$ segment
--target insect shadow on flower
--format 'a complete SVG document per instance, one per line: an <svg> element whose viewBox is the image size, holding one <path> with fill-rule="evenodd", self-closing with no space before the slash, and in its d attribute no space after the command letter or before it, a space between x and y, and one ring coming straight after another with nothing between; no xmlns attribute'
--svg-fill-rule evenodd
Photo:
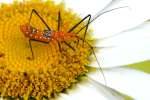
<svg viewBox="0 0 150 100"><path fill-rule="evenodd" d="M74 51L76 50L75 47L73 47L70 43L66 42L70 40L73 41L77 41L76 43L78 46L79 40L82 41L83 46L83 48L85 43L89 46L96 60L100 70L102 74L106 85L106 81L105 76L99 62L95 52L94 49L97 48L93 46L87 41L86 40L86 36L89 25L92 22L100 16L103 15L103 14L117 9L123 8L125 7L118 7L98 14L95 17L91 18L91 14L89 14L82 19L66 32L60 31L61 27L62 20L61 17L61 13L62 12L58 11L58 22L57 31L51 29L46 22L40 15L36 9L32 9L29 20L29 22L25 24L21 25L20 24L20 29L23 33L25 36L29 38L29 45L32 56L31 57L27 57L27 59L32 60L36 59L35 58L34 51L33 53L32 41L36 41L49 44L50 43L52 43L57 42L59 49L60 53L62 50L61 42L62 43L63 43L67 46ZM46 27L47 28L43 30L37 29L39 28L33 27L31 24L31 20L34 13L42 22ZM87 19L88 19L87 23L78 31L76 33L72 31L74 30L83 22L86 20ZM85 33L84 31L83 37L80 37L76 34L79 34L85 27Z"/></svg>

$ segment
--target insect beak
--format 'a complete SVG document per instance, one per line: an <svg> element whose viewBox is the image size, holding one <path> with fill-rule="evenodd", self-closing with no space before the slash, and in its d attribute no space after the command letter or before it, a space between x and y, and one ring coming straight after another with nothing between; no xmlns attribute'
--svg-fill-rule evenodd
<svg viewBox="0 0 150 100"><path fill-rule="evenodd" d="M20 25L20 29L23 33L25 29L24 25Z"/></svg>
<svg viewBox="0 0 150 100"><path fill-rule="evenodd" d="M26 34L28 31L28 27L25 25L20 25L20 30L26 35L28 34Z"/></svg>

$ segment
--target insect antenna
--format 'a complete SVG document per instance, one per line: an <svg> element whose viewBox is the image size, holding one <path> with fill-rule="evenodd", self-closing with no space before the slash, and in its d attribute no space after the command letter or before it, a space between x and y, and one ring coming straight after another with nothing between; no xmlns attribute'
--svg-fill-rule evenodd
<svg viewBox="0 0 150 100"><path fill-rule="evenodd" d="M94 56L96 60L100 70L103 76L105 82L105 86L107 84L105 76L103 71L98 60L94 50L94 47L88 43L85 39L85 38L89 24L90 24L91 16L90 14L85 17L79 22L71 28L68 32L68 33L71 32L80 24L86 19L89 18L88 21L88 22L85 26L84 28L86 28L84 35L84 38L83 39L77 36L76 37L84 42L83 43L83 45L85 41L89 46L91 49ZM79 32L80 32L80 31L79 30ZM79 43L79 40L78 41Z"/></svg>
<svg viewBox="0 0 150 100"><path fill-rule="evenodd" d="M120 7L109 10L106 11L102 13L100 11L98 14L97 13L95 17L91 19L91 15L90 14L85 17L71 28L68 32L68 33L72 32L76 27L77 29L77 26L81 24L85 19L89 18L88 21L88 23L84 26L77 32L76 33L77 35L80 31L81 33L81 29L82 31L85 27L86 28L85 31L83 39L80 38L80 40L84 41L83 42L84 45L86 34L87 34L87 30L90 23L91 23L99 17L104 14L108 12L110 12L114 10L127 7L128 6L123 6L125 7ZM106 79L102 69L100 66L100 64L97 58L96 54L94 50L94 47L91 45L86 41L86 42L90 47L96 60L101 72L102 72L103 78L104 76L105 86L106 84ZM78 36L75 37L79 38ZM79 43L79 40L78 41Z"/></svg>
<svg viewBox="0 0 150 100"><path fill-rule="evenodd" d="M76 34L77 34L85 28L95 20L100 17L100 16L104 14L112 11L115 10L128 7L129 6L122 6L124 7L120 7L109 10L106 11L101 13L102 12L98 12L95 16L96 17L94 17L90 20L89 24L87 24L80 29Z"/></svg>

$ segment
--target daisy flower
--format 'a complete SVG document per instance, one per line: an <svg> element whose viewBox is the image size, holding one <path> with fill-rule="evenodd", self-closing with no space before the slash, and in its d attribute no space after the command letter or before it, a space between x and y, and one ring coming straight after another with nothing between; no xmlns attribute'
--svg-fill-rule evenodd
<svg viewBox="0 0 150 100"><path fill-rule="evenodd" d="M0 17L0 66L0 93L3 99L35 99L39 100L44 99L69 100L89 100L93 99L95 100L99 99L104 100L130 100L134 99L139 100L145 100L149 99L149 82L150 84L149 75L150 69L148 68L150 65L150 44L150 37L149 33L150 29L149 22L150 14L146 12L149 7L148 1L124 0L91 0L87 1L75 0L70 0L62 2L62 0L54 0L54 2L50 0L40 1L42 0L33 0L15 1L5 0L6 3L13 3L11 4L1 4ZM52 36L52 40L48 41L49 45L40 42L47 42L49 34ZM77 23L85 17L86 15L87 17L86 21L78 25ZM83 26L87 26L88 21L91 25L78 32ZM40 35L35 35L42 31L42 37L35 37ZM74 35L64 34L68 32ZM29 39L36 40L31 42ZM77 35L73 34L75 33L80 33ZM87 16L89 14L93 15L92 16ZM88 29L86 34L86 28ZM88 19L91 17L91 20Z"/></svg>

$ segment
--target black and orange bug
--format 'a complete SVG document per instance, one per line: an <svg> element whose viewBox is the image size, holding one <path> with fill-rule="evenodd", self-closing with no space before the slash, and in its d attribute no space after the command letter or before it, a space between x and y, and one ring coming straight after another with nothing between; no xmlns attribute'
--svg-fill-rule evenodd
<svg viewBox="0 0 150 100"><path fill-rule="evenodd" d="M111 11L116 9L123 8L125 7L119 7L117 8L116 8L106 11L102 13L100 13L93 18L91 20L91 15L89 14L76 24L70 29L65 33L61 31L60 32L61 18L61 14L59 10L58 15L58 26L57 31L52 30L44 20L35 9L32 9L32 11L30 15L29 22L29 23L22 25L20 25L20 29L24 34L25 36L29 38L29 44L32 55L32 57L27 58L31 60L35 59L32 47L31 41L37 41L45 43L49 43L55 41L57 41L60 51L61 51L61 46L60 42L63 42L64 43L73 50L75 51L74 47L73 47L68 43L66 42L69 40L82 40L84 44L85 41L91 49L93 53L94 57L95 57L99 67L102 72L105 82L106 85L106 82L104 74L101 67L94 50L94 47L90 44L85 39L89 24L95 20L96 19L103 14ZM40 30L30 25L30 23L33 13L35 13L45 25L48 28L44 30ZM77 33L73 33L72 31L78 27L81 23L87 19L88 17L88 21L87 24L80 29ZM78 37L77 35L80 31L84 29L85 28L86 28L83 36L85 37L82 38Z"/></svg>
<svg viewBox="0 0 150 100"><path fill-rule="evenodd" d="M53 30L51 30L51 29L44 20L38 13L35 9L33 9L30 16L29 23L25 24L20 26L21 31L23 32L25 36L29 38L29 43L32 55L32 58L30 59L34 59L34 54L32 48L31 42L32 40L42 42L47 43L55 41L57 41L60 48L61 50L60 43L61 42L63 42L64 43L72 49L75 50L70 44L65 41L69 40L75 40L75 38L77 38L76 34L72 32L77 26L87 18L89 17L88 23L90 22L91 15L89 15L87 16L74 26L66 33L65 33L61 31L60 31L61 15L59 10L58 15L58 30L56 32ZM30 25L30 23L32 16L33 13L35 13L41 20L45 25L48 28L44 30L43 31L33 27L33 26ZM88 25L87 24L85 33L86 35L87 28L88 30ZM85 38L85 34L84 36Z"/></svg>
<svg viewBox="0 0 150 100"><path fill-rule="evenodd" d="M100 66L100 63L99 63L95 53L94 51L94 47L92 46L86 41L85 40L86 35L88 27L90 23L91 17L91 15L89 14L76 24L70 29L65 33L60 31L61 17L60 10L58 13L58 25L57 32L51 30L51 29L44 20L34 8L32 11L29 19L29 23L22 25L20 25L20 30L24 33L22 34L26 35L24 36L29 38L29 44L32 55L32 57L28 57L28 59L32 60L34 59L34 55L31 43L31 41L37 41L45 43L49 43L55 41L57 41L60 51L61 51L61 46L60 42L63 42L64 43L73 50L75 50L68 42L67 44L67 40L75 40L79 39L83 41L83 43L86 42L90 47L91 48L94 55L96 59L101 71L102 71L102 70ZM32 16L33 13L35 13L45 25L47 28L48 29L44 30L43 31L33 27L33 26L30 25L30 23ZM76 33L71 32L86 19L88 18L88 20L87 24ZM86 28L84 33L84 37L82 38L79 37L75 34L78 34L82 29ZM103 72L102 72L103 76L104 77L105 77ZM105 81L105 78L104 79Z"/></svg>
<svg viewBox="0 0 150 100"><path fill-rule="evenodd" d="M39 14L35 9L32 9L32 11L30 15L29 21L30 22L23 25L20 25L20 28L22 32L23 32L25 36L29 38L29 43L31 50L32 55L32 59L34 59L34 56L31 43L32 40L41 42L48 43L53 41L57 41L60 48L60 43L58 42L63 42L67 45L72 49L75 50L75 49L65 41L70 40L78 39L83 40L84 43L87 31L89 24L99 17L99 16L103 15L103 14L111 11L116 9L125 8L123 7L117 7L119 8L115 8L101 13L98 13L95 17L91 19L91 14L89 14L76 24L70 29L65 33L61 31L60 32L61 17L60 10L58 13L58 26L57 31L51 30L51 29L45 21ZM37 15L47 28L48 29L42 30L40 30L30 25L30 24L32 17L33 13L35 13ZM87 24L80 29L77 33L73 33L72 31L80 25L83 21L87 19L88 17L88 21ZM84 37L82 38L78 37L77 35L80 31L84 29L85 28L86 28L85 30ZM88 42L87 42L90 47L92 47Z"/></svg>

